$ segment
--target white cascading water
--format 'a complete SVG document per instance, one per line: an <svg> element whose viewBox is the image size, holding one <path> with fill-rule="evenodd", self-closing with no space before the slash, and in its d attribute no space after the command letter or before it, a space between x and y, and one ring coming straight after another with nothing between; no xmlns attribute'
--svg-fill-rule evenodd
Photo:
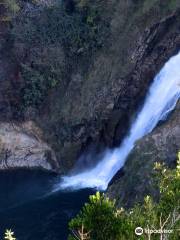
<svg viewBox="0 0 180 240"><path fill-rule="evenodd" d="M107 188L108 184L119 169L123 167L124 164L127 157L133 148L136 141L152 131L160 120L164 120L170 112L174 109L177 102L180 97L180 53L173 57L167 62L159 73L155 78L150 88L141 111L140 111L131 127L128 135L124 139L120 147L116 148L113 150L107 150L105 156L95 167L74 175L62 177L60 183L56 185L54 190L67 189L96 188L101 190L105 190Z"/></svg>

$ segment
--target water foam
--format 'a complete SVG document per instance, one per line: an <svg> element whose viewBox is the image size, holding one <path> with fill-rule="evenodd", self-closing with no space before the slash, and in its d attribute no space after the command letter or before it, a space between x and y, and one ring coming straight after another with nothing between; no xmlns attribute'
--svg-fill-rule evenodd
<svg viewBox="0 0 180 240"><path fill-rule="evenodd" d="M55 190L66 189L96 188L104 191L107 188L108 184L119 169L123 167L124 164L127 157L133 148L136 141L152 131L160 120L164 120L173 109L174 109L177 102L180 97L180 53L179 53L168 61L157 75L154 80L149 90L143 106L137 117L131 127L128 135L124 139L121 145L113 150L106 150L104 157L96 166L80 173L75 174L72 176L66 176L62 177L59 183L55 185Z"/></svg>

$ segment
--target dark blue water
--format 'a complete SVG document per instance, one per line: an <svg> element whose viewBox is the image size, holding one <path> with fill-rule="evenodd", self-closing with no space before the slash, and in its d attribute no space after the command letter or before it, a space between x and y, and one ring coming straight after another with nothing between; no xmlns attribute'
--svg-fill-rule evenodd
<svg viewBox="0 0 180 240"><path fill-rule="evenodd" d="M75 216L88 199L90 194L93 194L93 191L88 189L74 192L58 192L51 194L52 188L57 179L56 176L36 171L28 172L30 171L18 171L16 172L0 173L0 239L2 239L2 235L6 228L13 230L18 240L66 240L68 235L68 223L71 218Z"/></svg>

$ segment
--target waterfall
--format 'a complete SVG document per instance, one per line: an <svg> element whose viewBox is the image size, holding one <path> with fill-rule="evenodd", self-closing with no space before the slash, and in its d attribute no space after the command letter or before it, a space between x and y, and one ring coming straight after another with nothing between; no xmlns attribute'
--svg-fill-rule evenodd
<svg viewBox="0 0 180 240"><path fill-rule="evenodd" d="M180 97L180 53L170 59L164 66L161 71L157 74L148 92L143 106L141 110L138 114L130 129L129 133L124 139L119 147L112 150L107 150L102 160L94 167L85 171L76 174L71 176L66 176L62 177L59 183L55 185L55 190L70 188L70 189L91 188L96 188L102 190L106 189L110 181L120 168L122 168L124 164L127 157L133 148L136 141L152 131L156 126L160 120L165 120L168 114L174 109L177 102Z"/></svg>

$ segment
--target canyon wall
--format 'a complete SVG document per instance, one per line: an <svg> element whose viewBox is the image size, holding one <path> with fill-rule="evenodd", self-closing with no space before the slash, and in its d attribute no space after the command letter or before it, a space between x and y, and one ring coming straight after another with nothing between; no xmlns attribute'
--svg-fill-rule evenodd
<svg viewBox="0 0 180 240"><path fill-rule="evenodd" d="M95 151L99 151L105 146L113 147L118 145L127 131L133 117L143 100L151 81L166 61L180 49L180 18L179 1L146 1L125 0L97 1L77 1L67 1L62 10L57 6L55 1L40 1L36 3L29 1L17 1L19 8L14 11L5 5L0 6L1 19L0 60L0 119L2 123L11 122L23 125L26 121L32 121L43 133L42 140L55 155L54 160L47 163L46 157L44 165L51 164L49 168L63 173L72 168L80 154L90 145L99 146Z"/></svg>

